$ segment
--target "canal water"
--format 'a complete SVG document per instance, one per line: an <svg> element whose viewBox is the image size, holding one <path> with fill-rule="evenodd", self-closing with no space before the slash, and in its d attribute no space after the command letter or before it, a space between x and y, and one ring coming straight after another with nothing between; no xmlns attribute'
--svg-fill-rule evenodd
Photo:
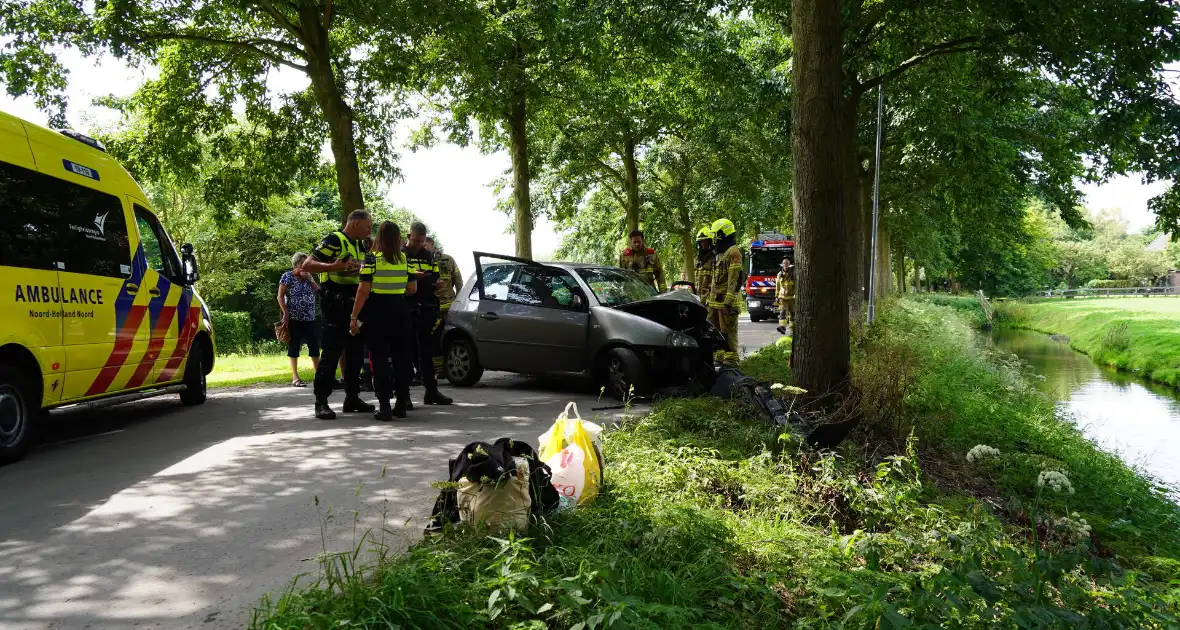
<svg viewBox="0 0 1180 630"><path fill-rule="evenodd" d="M1127 374L1099 366L1084 355L1042 333L1008 329L997 329L985 334L985 342L994 347L1017 355L1045 379L1036 381L1038 387L1058 402L1058 412L1063 418L1072 419L1088 438L1107 451L1118 453L1124 460L1170 488L1173 497L1180 497L1180 393L1169 387L1150 383Z"/></svg>

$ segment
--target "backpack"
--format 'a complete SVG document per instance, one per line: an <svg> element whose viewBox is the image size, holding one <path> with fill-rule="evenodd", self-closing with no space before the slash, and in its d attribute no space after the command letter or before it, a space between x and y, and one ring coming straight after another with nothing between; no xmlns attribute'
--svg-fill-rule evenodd
<svg viewBox="0 0 1180 630"><path fill-rule="evenodd" d="M513 458L522 458L529 462L529 490L532 514L548 513L560 505L560 496L551 481L552 473L548 466L539 460L535 451L528 443L503 437L493 443L473 442L465 446L456 457L449 460L449 482L459 482L465 480L478 483L482 480L496 482L511 474L515 474L516 466ZM440 491L425 530L427 534L440 532L450 523L456 524L460 522L457 488L446 488Z"/></svg>

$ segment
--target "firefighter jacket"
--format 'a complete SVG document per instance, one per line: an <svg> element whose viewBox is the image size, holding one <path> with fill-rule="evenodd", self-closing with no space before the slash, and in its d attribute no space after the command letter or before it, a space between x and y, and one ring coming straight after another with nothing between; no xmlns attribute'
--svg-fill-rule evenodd
<svg viewBox="0 0 1180 630"><path fill-rule="evenodd" d="M780 270L776 277L776 300L780 305L787 304L786 300L793 299L795 290L793 276L785 271Z"/></svg>
<svg viewBox="0 0 1180 630"><path fill-rule="evenodd" d="M462 288L462 281L461 274L453 257L440 252L436 252L436 258L439 270L439 278L441 285L437 287L435 292L442 308L448 308Z"/></svg>
<svg viewBox="0 0 1180 630"><path fill-rule="evenodd" d="M643 251L638 251L628 248L623 251L619 261L619 267L634 271L644 278L647 282L652 284L660 292L665 292L666 286L662 265L658 255L653 249L647 248Z"/></svg>
<svg viewBox="0 0 1180 630"><path fill-rule="evenodd" d="M716 259L712 281L711 295L709 301L709 308L739 310L743 299L743 256L740 248L736 244L731 246L721 255Z"/></svg>
<svg viewBox="0 0 1180 630"><path fill-rule="evenodd" d="M712 248L707 251L698 253L698 259L695 272L695 286L696 294L703 302L707 303L712 287L712 281L716 259L716 253Z"/></svg>

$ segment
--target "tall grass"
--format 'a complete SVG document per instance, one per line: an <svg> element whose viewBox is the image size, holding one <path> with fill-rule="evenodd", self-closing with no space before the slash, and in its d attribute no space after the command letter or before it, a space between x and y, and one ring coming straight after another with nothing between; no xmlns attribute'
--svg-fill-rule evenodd
<svg viewBox="0 0 1180 630"><path fill-rule="evenodd" d="M332 572L316 587L289 590L263 602L252 628L662 628L901 627L1173 627L1180 610L1180 585L1168 583L1180 566L1180 513L1118 461L1095 450L1076 431L1053 418L1052 405L1023 382L1018 365L971 345L969 329L952 309L901 301L884 310L857 354L855 374L866 399L887 408L869 415L863 430L834 452L814 452L728 401L712 398L664 401L648 417L634 418L605 434L606 488L595 504L544 519L519 535L487 536L462 528L424 542L368 571ZM744 366L763 379L786 383L788 344L748 358ZM1056 497L1035 482L1047 468L1067 474L1077 492ZM996 446L1002 454L968 464L965 453L979 442ZM1095 527L1092 539L1070 535L1084 519Z"/></svg>

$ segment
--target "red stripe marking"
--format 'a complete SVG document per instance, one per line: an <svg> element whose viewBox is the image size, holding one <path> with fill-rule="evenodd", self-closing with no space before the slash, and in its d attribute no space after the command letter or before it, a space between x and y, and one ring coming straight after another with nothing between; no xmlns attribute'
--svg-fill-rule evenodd
<svg viewBox="0 0 1180 630"><path fill-rule="evenodd" d="M133 306L129 310L123 325L117 332L114 348L106 363L88 390L85 395L90 396L105 393L108 389L128 357L135 340L136 333L147 311L147 306Z"/></svg>
<svg viewBox="0 0 1180 630"><path fill-rule="evenodd" d="M189 307L189 312L184 329L180 331L177 345L156 382L161 383L172 380L181 363L187 355L189 347L197 332L201 318L201 309L199 305Z"/></svg>
<svg viewBox="0 0 1180 630"><path fill-rule="evenodd" d="M176 312L176 306L165 306L161 310L155 326L151 333L151 338L147 349L139 365L127 384L125 388L135 388L140 386L144 383L155 363L166 340L166 336Z"/></svg>

